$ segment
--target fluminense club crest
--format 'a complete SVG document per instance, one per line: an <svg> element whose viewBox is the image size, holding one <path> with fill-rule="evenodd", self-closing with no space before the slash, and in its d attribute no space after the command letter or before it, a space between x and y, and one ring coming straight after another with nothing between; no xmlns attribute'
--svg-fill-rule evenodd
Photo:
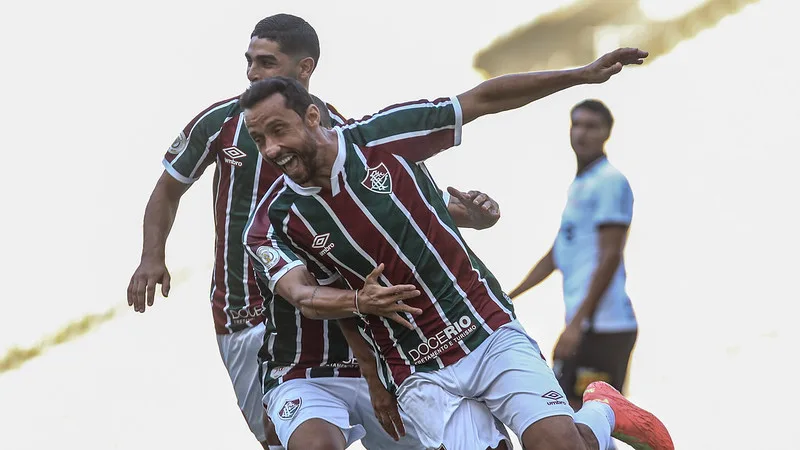
<svg viewBox="0 0 800 450"><path fill-rule="evenodd" d="M284 420L289 420L294 417L294 416L301 406L302 404L302 398L298 398L291 400L287 400L282 407L279 412L279 417Z"/></svg>
<svg viewBox="0 0 800 450"><path fill-rule="evenodd" d="M367 168L366 178L362 181L362 185L373 192L381 194L390 194L392 191L392 183L390 173L384 163L380 163L377 167Z"/></svg>

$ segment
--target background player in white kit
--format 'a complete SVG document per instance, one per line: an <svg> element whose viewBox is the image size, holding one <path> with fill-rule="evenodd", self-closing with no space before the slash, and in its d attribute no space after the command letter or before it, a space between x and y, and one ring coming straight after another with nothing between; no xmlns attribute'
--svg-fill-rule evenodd
<svg viewBox="0 0 800 450"><path fill-rule="evenodd" d="M556 269L562 272L567 326L554 349L554 370L565 393L574 409L580 409L585 388L593 381L604 381L623 391L629 360L637 335L637 321L625 288L626 276L623 254L633 211L633 195L627 178L608 161L604 147L613 126L613 118L607 107L597 100L585 100L571 109L570 141L577 159L577 175L570 187L558 234L551 249L533 268L519 286L509 293L513 299L545 279Z"/></svg>

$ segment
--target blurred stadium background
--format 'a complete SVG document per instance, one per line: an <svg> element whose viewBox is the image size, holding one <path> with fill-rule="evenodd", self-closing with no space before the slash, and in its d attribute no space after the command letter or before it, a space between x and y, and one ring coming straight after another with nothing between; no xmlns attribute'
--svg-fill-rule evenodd
<svg viewBox="0 0 800 450"><path fill-rule="evenodd" d="M487 191L501 203L503 218L493 230L466 233L468 241L509 290L551 244L575 163L568 142L569 108L584 97L600 98L618 119L608 148L611 159L629 176L637 200L627 254L630 292L642 326L631 369L629 396L660 415L673 433L677 449L791 448L792 404L776 399L784 389L794 390L792 356L798 342L796 277L800 222L796 213L800 89L796 85L794 47L800 40L789 0L548 0L526 5L500 0L487 4L410 0L397 7L357 0L335 8L321 1L281 8L253 1L108 3L80 1L17 4L0 18L6 65L2 90L8 168L2 180L6 240L2 278L5 313L0 316L0 449L258 448L243 423L217 352L207 300L213 232L209 205L211 176L206 175L184 200L167 251L174 284L169 300L158 299L153 312L139 316L124 308L124 290L139 258L141 217L167 145L194 114L216 100L234 95L246 86L243 54L251 28L263 16L286 11L305 17L317 30L324 48L311 89L349 115L360 116L396 101L461 93L487 76L523 70L557 69L582 64L619 45L636 45L653 53L645 66L626 71L606 85L575 88L518 111L479 120L466 128L462 147L436 157L429 166L441 184ZM559 277L555 276L517 302L520 319L548 353L563 324Z"/></svg>

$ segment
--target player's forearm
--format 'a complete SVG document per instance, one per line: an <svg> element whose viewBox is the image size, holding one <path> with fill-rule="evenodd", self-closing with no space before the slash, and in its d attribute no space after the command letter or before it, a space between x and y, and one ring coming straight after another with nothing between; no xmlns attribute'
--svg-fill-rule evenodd
<svg viewBox="0 0 800 450"><path fill-rule="evenodd" d="M483 82L471 90L459 96L462 105L463 123L467 123L481 116L519 108L539 99L568 88L589 82L584 75L583 68L566 70L535 72L511 74L493 78Z"/></svg>
<svg viewBox="0 0 800 450"><path fill-rule="evenodd" d="M609 286L614 274L621 263L622 255L618 252L610 252L606 251L601 253L598 265L592 277L587 294L582 303L572 322L577 325L581 324L584 320L593 317L603 295Z"/></svg>
<svg viewBox="0 0 800 450"><path fill-rule="evenodd" d="M355 300L356 291L317 286L310 283L306 284L293 286L288 289L279 289L277 293L299 309L304 316L311 319L329 320L349 318L353 317L356 311Z"/></svg>
<svg viewBox="0 0 800 450"><path fill-rule="evenodd" d="M380 382L378 377L377 360L373 351L368 343L358 331L357 318L339 319L337 322L346 340L358 362L361 373L368 383L376 382Z"/></svg>
<svg viewBox="0 0 800 450"><path fill-rule="evenodd" d="M166 242L175 220L180 200L180 196L170 196L166 189L162 185L157 185L150 198L146 207L143 226L143 240L142 259L151 258L162 260L165 258L165 252Z"/></svg>
<svg viewBox="0 0 800 450"><path fill-rule="evenodd" d="M508 296L513 299L542 282L555 271L555 266L551 249L533 268L526 277Z"/></svg>

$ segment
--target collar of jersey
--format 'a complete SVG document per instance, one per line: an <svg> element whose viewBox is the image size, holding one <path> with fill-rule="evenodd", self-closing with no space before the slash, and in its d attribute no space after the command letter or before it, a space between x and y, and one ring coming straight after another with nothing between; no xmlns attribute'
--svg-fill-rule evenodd
<svg viewBox="0 0 800 450"><path fill-rule="evenodd" d="M592 162L587 166L579 173L576 176L576 178L580 178L586 176L594 171L608 161L607 155L603 155Z"/></svg>
<svg viewBox="0 0 800 450"><path fill-rule="evenodd" d="M333 196L337 195L340 190L338 175L343 171L346 154L346 143L341 128L337 126L333 128L337 133L338 141L338 147L337 156L334 162L331 172L331 187ZM318 186L302 186L296 183L284 174L285 182L292 190L301 195L310 196L318 194L322 189Z"/></svg>

